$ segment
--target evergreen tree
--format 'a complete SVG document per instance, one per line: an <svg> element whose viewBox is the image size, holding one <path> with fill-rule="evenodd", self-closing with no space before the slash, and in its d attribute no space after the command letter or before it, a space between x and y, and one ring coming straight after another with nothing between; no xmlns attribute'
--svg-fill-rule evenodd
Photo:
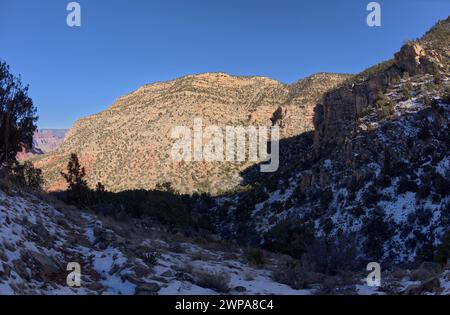
<svg viewBox="0 0 450 315"><path fill-rule="evenodd" d="M67 167L67 173L60 172L61 174L67 182L68 186L69 198L78 203L85 202L89 191L85 177L86 175L85 168L81 166L78 157L75 153L72 153L69 160Z"/></svg>
<svg viewBox="0 0 450 315"><path fill-rule="evenodd" d="M42 190L42 186L44 182L42 175L42 170L38 168L35 168L33 164L31 162L27 161L24 164L24 175L25 181L28 186L34 190L38 191Z"/></svg>
<svg viewBox="0 0 450 315"><path fill-rule="evenodd" d="M36 120L37 122L36 110L31 99L28 95L28 86L23 86L20 78L15 77L10 73L9 66L4 62L0 60L0 168L6 166L11 166L16 160L17 153L24 148L29 150L32 146L33 135L36 129Z"/></svg>
<svg viewBox="0 0 450 315"><path fill-rule="evenodd" d="M15 162L11 169L12 180L13 179L19 183L20 185L24 185L36 191L41 191L44 181L42 175L42 170L34 167L34 165L29 161L27 161L23 164Z"/></svg>

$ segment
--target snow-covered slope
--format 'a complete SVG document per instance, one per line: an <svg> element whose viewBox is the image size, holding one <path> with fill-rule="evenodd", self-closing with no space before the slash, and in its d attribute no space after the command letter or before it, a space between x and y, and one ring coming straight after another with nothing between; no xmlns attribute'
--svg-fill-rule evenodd
<svg viewBox="0 0 450 315"><path fill-rule="evenodd" d="M81 212L58 202L56 207L36 196L4 185L0 190L0 294L198 294L216 294L225 292L235 294L311 294L306 290L296 290L272 280L270 270L251 267L246 262L240 249L232 248L222 250L213 248L214 244L204 243L203 247L180 237L171 236L161 231L159 227L144 231L138 222L128 222L124 224L109 221L108 229L96 215ZM67 265L72 262L79 263L81 267L81 288L68 287L66 280L71 271L66 271Z"/></svg>
<svg viewBox="0 0 450 315"><path fill-rule="evenodd" d="M275 280L274 273L281 273L283 277L295 277L284 264L287 256L265 253L264 265L257 267L250 263L243 250L227 243L193 239L166 233L161 226L150 227L137 221L121 223L105 218L101 219L92 214L80 211L54 200L46 201L49 196L42 198L30 193L21 191L0 180L0 295L25 294L41 295L105 294L124 295L140 294L181 295L245 294L282 295L304 295L324 293L327 281L320 277L307 289L294 289ZM338 283L335 288L336 292L351 294L366 294L407 293L419 294L428 293L450 294L450 272L445 270L430 284L438 287L429 286L430 281L412 281L415 272L404 271L394 282L389 275L383 287L369 288L362 276L355 275L353 283ZM66 277L72 272L66 270L68 264L74 262L81 265L81 287L69 287Z"/></svg>

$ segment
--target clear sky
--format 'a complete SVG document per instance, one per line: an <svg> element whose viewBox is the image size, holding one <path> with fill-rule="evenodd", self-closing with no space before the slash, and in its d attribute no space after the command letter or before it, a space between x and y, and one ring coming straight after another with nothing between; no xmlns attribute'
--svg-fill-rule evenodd
<svg viewBox="0 0 450 315"><path fill-rule="evenodd" d="M237 75L263 75L288 83L317 72L356 73L372 65L392 57L405 40L419 37L437 21L450 15L450 0L379 0L382 7L382 27L369 28L366 23L368 0L345 0L341 1L321 0L304 1L298 0L80 0L82 12L80 28L69 28L66 23L68 0L0 0L0 58L9 63L14 74L21 74L23 81L30 84L30 94L38 108L40 128L68 128L79 118L101 111L111 105L117 97L129 93L147 83L172 79L188 74L221 71Z"/></svg>

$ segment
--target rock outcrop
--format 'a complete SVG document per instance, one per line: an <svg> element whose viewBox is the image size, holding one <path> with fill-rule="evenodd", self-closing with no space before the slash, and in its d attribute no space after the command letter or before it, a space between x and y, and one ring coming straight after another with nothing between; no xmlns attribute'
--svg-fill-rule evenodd
<svg viewBox="0 0 450 315"><path fill-rule="evenodd" d="M413 75L429 73L430 74L434 74L440 71L446 71L444 64L440 60L439 55L435 51L431 50L427 52L419 43L415 42L407 42L395 56L395 62L398 68L409 73Z"/></svg>

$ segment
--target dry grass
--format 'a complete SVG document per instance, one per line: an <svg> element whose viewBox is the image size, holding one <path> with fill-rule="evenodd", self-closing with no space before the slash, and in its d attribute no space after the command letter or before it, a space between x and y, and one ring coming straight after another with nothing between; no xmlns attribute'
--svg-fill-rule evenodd
<svg viewBox="0 0 450 315"><path fill-rule="evenodd" d="M192 272L192 276L195 284L196 284L202 287L212 289L218 292L223 293L228 293L230 290L229 286L230 284L230 277L228 274L221 272L216 272L204 270L200 270L194 269Z"/></svg>

